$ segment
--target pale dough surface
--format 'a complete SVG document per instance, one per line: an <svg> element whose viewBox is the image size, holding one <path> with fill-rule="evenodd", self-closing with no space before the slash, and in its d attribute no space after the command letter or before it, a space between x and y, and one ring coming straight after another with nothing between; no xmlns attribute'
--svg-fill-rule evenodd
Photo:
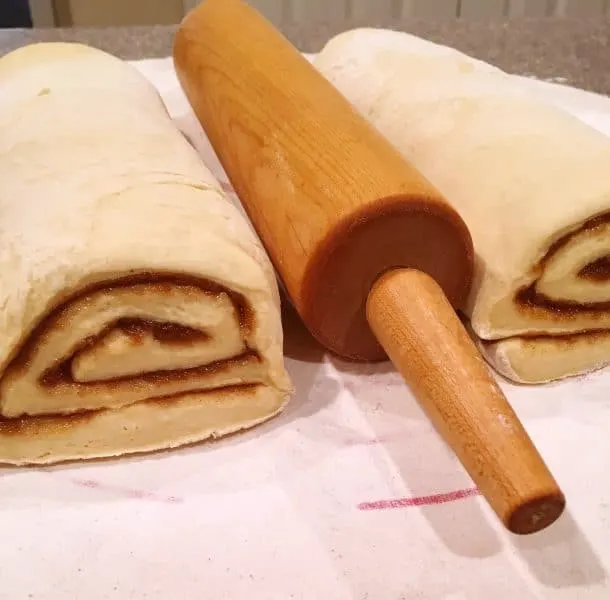
<svg viewBox="0 0 610 600"><path fill-rule="evenodd" d="M505 72L456 51L404 33L375 29L358 29L333 37L313 63L453 204L469 225L477 255L477 276L467 311L475 335L487 342L482 345L489 360L502 373L515 381L539 383L596 369L610 363L610 344L604 332L610 329L610 281L577 276L583 268L610 255L610 221L578 231L588 220L610 214L610 139L574 117L540 101ZM525 305L516 300L519 291L531 286L552 305ZM564 239L563 245L555 251L553 245Z"/></svg>
<svg viewBox="0 0 610 600"><path fill-rule="evenodd" d="M244 429L272 417L284 407L292 387L283 362L279 293L271 264L251 228L171 120L154 86L132 66L100 51L77 44L50 43L27 46L0 59L0 280L3 290L0 323L0 462L27 463L112 455L170 447ZM189 328L203 333L192 341L168 343L147 331L135 338L117 325L121 320L134 319ZM70 380L43 386L40 377L70 355ZM233 295L246 305L252 324L246 324ZM57 414L78 413L62 425L54 420ZM140 277L134 284L112 284L125 276ZM62 312L44 321L59 306Z"/></svg>

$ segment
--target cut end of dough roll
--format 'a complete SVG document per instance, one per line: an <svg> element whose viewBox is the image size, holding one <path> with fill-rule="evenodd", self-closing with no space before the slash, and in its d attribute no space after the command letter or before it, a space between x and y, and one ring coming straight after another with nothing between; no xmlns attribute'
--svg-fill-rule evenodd
<svg viewBox="0 0 610 600"><path fill-rule="evenodd" d="M174 125L154 87L131 66L99 50L76 44L53 43L28 46L0 59L0 154L0 271L6 295L0 317L0 463L20 465L108 457L171 448L248 429L279 414L291 395L291 381L284 367L279 293L271 264L241 213L229 200L197 154Z"/></svg>

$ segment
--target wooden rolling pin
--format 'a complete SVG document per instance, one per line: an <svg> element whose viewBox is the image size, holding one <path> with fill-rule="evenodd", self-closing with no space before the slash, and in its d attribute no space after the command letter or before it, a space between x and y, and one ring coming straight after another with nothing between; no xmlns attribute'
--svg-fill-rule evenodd
<svg viewBox="0 0 610 600"><path fill-rule="evenodd" d="M566 505L562 492L502 393L455 312L467 299L473 275L473 250L470 235L462 219L433 186L392 148L267 20L241 0L206 0L185 17L175 37L174 60L180 83L265 246L294 305L313 335L332 352L347 359L375 361L391 358L438 431L449 444L504 525L515 534L529 534L545 528L559 517Z"/></svg>

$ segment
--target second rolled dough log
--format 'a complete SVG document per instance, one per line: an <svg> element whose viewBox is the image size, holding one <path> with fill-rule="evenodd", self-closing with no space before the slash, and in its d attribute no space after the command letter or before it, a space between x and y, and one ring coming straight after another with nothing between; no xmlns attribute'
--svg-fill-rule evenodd
<svg viewBox="0 0 610 600"><path fill-rule="evenodd" d="M491 364L506 377L519 382L540 383L595 370L610 363L610 139L575 118L532 97L505 72L454 50L404 33L377 29L360 29L343 33L330 40L315 60L316 67L404 154L453 204L470 227L477 255L477 277L467 310L473 330Z"/></svg>

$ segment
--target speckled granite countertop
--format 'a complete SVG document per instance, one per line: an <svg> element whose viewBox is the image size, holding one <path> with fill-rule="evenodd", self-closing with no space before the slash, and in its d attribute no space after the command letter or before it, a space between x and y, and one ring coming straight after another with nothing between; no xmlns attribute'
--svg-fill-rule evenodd
<svg viewBox="0 0 610 600"><path fill-rule="evenodd" d="M558 79L575 86L610 95L610 20L556 19L528 19L495 22L477 21L454 21L436 22L412 20L383 22L350 22L284 25L282 29L289 39L302 51L315 52L333 35L343 30L363 25L385 27L406 31L459 49L511 72L546 79ZM36 41L59 40L79 41L104 49L126 59L150 58L169 56L175 27L141 27L137 28L21 30L0 30L0 55L24 44Z"/></svg>

